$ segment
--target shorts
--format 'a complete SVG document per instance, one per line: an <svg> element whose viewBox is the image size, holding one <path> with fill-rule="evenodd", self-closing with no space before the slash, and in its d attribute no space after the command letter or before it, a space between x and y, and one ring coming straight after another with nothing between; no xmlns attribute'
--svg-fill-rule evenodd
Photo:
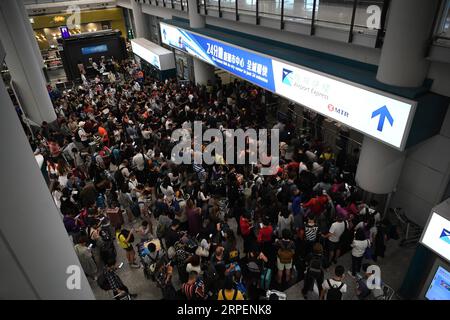
<svg viewBox="0 0 450 320"><path fill-rule="evenodd" d="M288 270L292 269L292 259L290 263L286 264L281 263L280 259L279 258L278 256L277 259L277 267L279 271L286 270L284 269Z"/></svg>
<svg viewBox="0 0 450 320"><path fill-rule="evenodd" d="M339 250L341 246L340 243L341 242L333 242L329 240L328 242L329 250L330 251L334 251Z"/></svg>
<svg viewBox="0 0 450 320"><path fill-rule="evenodd" d="M134 250L132 246L128 246L130 247L124 248L125 251L130 252Z"/></svg>

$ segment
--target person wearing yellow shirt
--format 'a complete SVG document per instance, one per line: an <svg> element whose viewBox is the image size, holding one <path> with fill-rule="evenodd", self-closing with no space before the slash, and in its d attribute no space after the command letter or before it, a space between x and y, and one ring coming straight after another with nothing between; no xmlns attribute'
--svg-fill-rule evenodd
<svg viewBox="0 0 450 320"><path fill-rule="evenodd" d="M218 300L245 300L243 295L239 290L235 288L232 277L227 277L225 282L224 289L219 290L218 295Z"/></svg>
<svg viewBox="0 0 450 320"><path fill-rule="evenodd" d="M132 243L134 240L134 236L133 234L134 230L132 229L129 231L121 227L120 227L116 229L116 238L120 247L124 249L126 252L126 256L130 267L135 268L139 268L140 266L136 263L135 262L135 251L133 247Z"/></svg>
<svg viewBox="0 0 450 320"><path fill-rule="evenodd" d="M320 158L326 160L324 161L334 160L335 158L335 156L331 148L332 147L327 147L326 151L321 154Z"/></svg>

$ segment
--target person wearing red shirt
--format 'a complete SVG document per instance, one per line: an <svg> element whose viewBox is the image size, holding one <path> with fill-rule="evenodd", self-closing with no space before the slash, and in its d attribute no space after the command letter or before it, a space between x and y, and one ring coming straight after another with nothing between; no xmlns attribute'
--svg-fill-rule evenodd
<svg viewBox="0 0 450 320"><path fill-rule="evenodd" d="M312 198L307 202L303 204L302 205L304 209L310 209L311 212L316 215L320 215L325 209L325 205L328 201L328 198L324 195L319 195L313 198Z"/></svg>
<svg viewBox="0 0 450 320"><path fill-rule="evenodd" d="M251 237L252 236L251 231L253 227L250 221L251 218L248 213L244 214L240 218L239 224L242 238L243 238L244 250L245 253L249 252Z"/></svg>
<svg viewBox="0 0 450 320"><path fill-rule="evenodd" d="M264 216L263 221L261 224L261 228L259 229L257 237L257 241L265 255L269 254L271 249L272 236L273 232L273 228L270 224L269 218L265 217Z"/></svg>
<svg viewBox="0 0 450 320"><path fill-rule="evenodd" d="M101 136L103 144L109 147L110 145L109 136L107 131L103 126L99 126L98 129L98 134Z"/></svg>

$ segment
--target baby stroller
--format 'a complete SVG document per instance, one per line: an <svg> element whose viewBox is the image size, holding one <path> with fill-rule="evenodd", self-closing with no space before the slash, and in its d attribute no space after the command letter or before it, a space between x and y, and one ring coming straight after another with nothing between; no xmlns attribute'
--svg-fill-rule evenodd
<svg viewBox="0 0 450 320"><path fill-rule="evenodd" d="M139 257L140 257L140 261L143 267L144 276L149 280L156 281L155 276L157 269L157 264L161 262L166 260L166 256L164 250L162 249L160 241L157 239L150 241L143 241L136 245ZM156 255L152 255L148 249L148 245L151 243L154 243L156 247Z"/></svg>

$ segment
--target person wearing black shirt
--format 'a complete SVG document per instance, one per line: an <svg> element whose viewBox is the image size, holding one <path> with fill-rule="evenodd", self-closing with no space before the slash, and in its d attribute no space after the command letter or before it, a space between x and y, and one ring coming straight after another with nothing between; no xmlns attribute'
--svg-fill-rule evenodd
<svg viewBox="0 0 450 320"><path fill-rule="evenodd" d="M171 226L167 232L165 238L165 240L167 248L169 248L175 245L176 242L180 240L181 237L178 231L179 225L180 224L178 220L174 219Z"/></svg>

